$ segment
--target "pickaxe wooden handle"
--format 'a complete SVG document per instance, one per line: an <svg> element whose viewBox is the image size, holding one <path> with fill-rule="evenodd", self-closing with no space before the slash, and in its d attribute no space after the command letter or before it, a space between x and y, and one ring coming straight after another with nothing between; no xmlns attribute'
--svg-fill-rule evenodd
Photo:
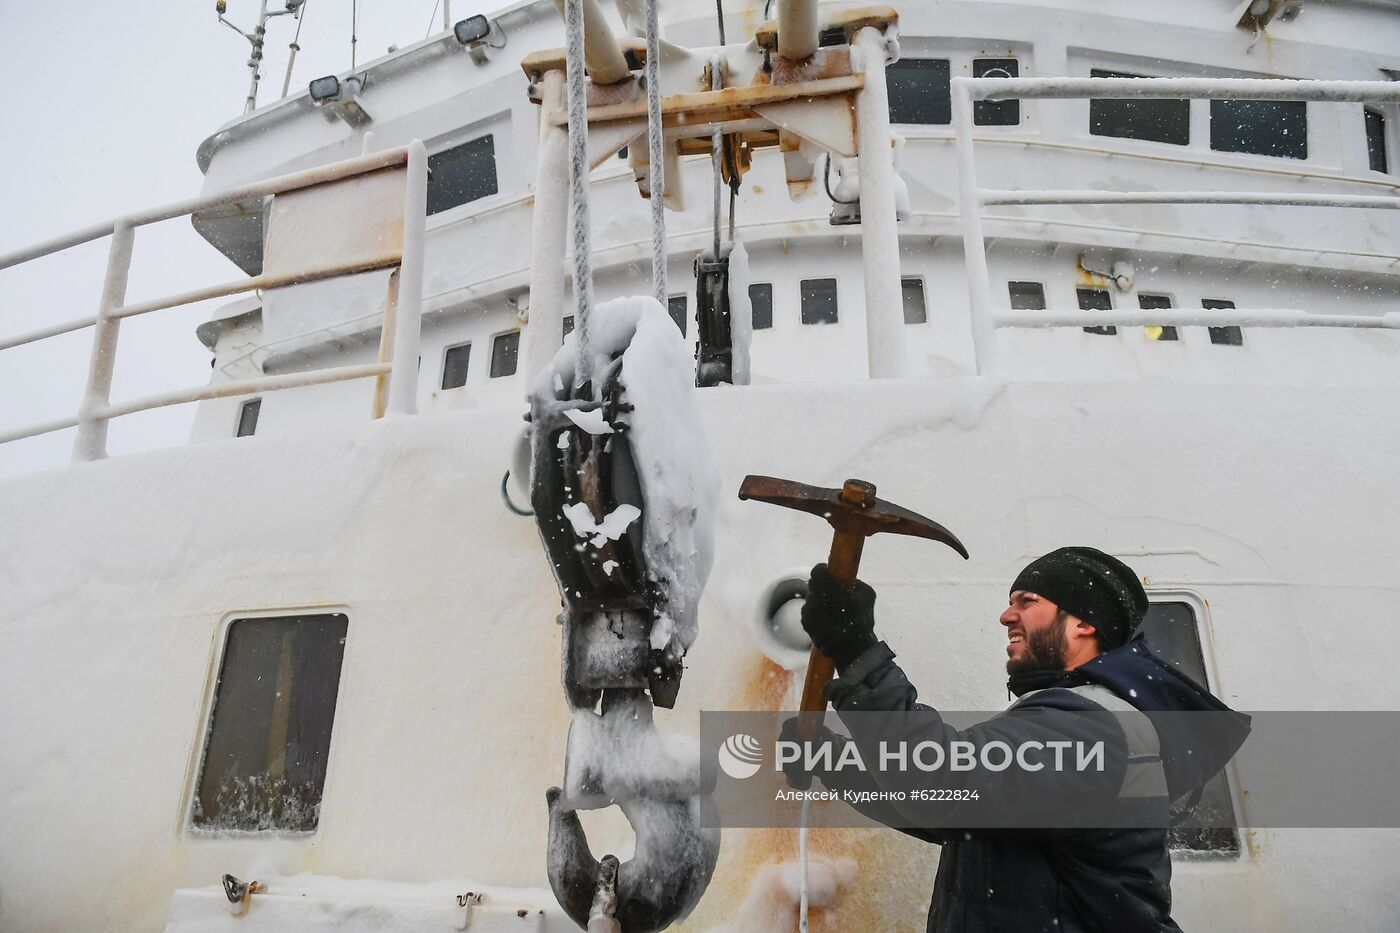
<svg viewBox="0 0 1400 933"><path fill-rule="evenodd" d="M858 479L848 479L840 490L812 486L767 476L750 475L744 479L738 498L763 501L820 515L832 525L834 534L827 566L836 582L849 588L855 585L865 537L884 532L924 537L946 543L966 559L969 553L958 539L939 523L896 505L877 499L875 485ZM814 646L811 651L800 706L801 712L820 713L826 708L824 689L835 674L834 663ZM802 738L809 738L821 721L816 717L803 717L800 721Z"/></svg>

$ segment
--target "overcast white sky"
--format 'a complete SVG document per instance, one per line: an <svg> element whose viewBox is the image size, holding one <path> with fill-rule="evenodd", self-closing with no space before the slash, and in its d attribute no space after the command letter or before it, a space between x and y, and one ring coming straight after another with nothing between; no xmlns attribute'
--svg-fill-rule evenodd
<svg viewBox="0 0 1400 933"><path fill-rule="evenodd" d="M247 42L217 21L214 0L152 0L140 3L51 4L6 0L0 3L0 71L6 84L5 131L0 136L0 254L132 211L196 195L203 184L194 153L200 141L242 112L249 80ZM165 311L123 322L113 398L120 399L207 382L210 358L193 331L223 301ZM23 267L0 271L0 335L11 335L94 312L100 291L108 243L105 239ZM74 414L86 379L91 329L0 353L0 430ZM127 300L140 300L238 278L243 274L194 233L186 217L138 230ZM350 66L351 0L307 0L292 87L295 92L316 76L344 71ZM442 14L430 0L358 0L358 64L380 57L390 45L406 46L441 28ZM195 406L186 404L113 421L109 449L113 454L186 443ZM68 463L73 430L0 446L0 477ZM259 104L279 97L296 23L290 15L270 19ZM250 32L258 14L258 0L228 0L228 19ZM501 4L454 0L453 20Z"/></svg>

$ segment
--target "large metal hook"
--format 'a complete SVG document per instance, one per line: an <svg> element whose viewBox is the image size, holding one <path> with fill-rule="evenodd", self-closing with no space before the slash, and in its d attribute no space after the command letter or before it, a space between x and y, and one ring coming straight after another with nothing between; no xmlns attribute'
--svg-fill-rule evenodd
<svg viewBox="0 0 1400 933"><path fill-rule="evenodd" d="M586 929L601 888L611 884L616 904L613 916L623 933L654 933L687 916L704 893L718 858L720 833L714 826L710 789L703 786L698 761L683 761L669 752L652 722L652 706L640 690L605 690L601 715L579 710L571 727L564 788L552 787L546 794L549 811L548 876L558 902L579 926ZM617 804L631 824L637 840L633 857L621 864L611 855L595 859L577 814L578 809L596 809Z"/></svg>

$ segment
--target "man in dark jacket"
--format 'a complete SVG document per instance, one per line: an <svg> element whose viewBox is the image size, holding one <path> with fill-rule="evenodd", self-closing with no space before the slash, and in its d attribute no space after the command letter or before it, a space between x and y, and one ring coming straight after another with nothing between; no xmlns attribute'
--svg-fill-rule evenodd
<svg viewBox="0 0 1400 933"><path fill-rule="evenodd" d="M877 760L872 738L857 725L866 712L887 711L876 733L910 742L970 742L974 748L1102 742L1107 751L1102 769L1059 776L1016 769L927 776L929 787L980 791L978 802L858 806L868 816L942 847L927 928L942 933L1048 931L1060 933L1172 931L1167 812L1169 803L1196 793L1232 756L1248 733L1248 718L1230 711L1207 691L1150 653L1137 631L1149 604L1137 575L1121 561L1091 547L1061 548L1030 563L1014 581L1001 623L1007 633L1009 688L1019 698L1006 712L966 730L952 729L933 708L916 703L917 692L894 661L894 652L874 635L874 590L860 582L850 591L835 582L823 564L814 568L801 620L815 646L834 661L840 676L827 687L827 697L852 731L850 740L824 732L826 742L855 742L867 760ZM881 787L882 777L828 770L814 772L830 790ZM1098 814L1077 826L1055 818L1069 812ZM968 814L1001 814L984 827L967 822ZM1200 730L1182 712L1214 713ZM801 787L812 776L789 769L789 779ZM784 725L784 739L797 739L796 719Z"/></svg>

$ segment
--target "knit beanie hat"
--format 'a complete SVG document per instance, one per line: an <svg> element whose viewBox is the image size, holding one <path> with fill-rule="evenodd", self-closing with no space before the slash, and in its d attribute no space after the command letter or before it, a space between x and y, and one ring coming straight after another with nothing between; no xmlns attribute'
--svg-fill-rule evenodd
<svg viewBox="0 0 1400 933"><path fill-rule="evenodd" d="M1144 617L1149 604L1145 591L1134 570L1110 555L1091 547L1063 547L1038 558L1022 570L1011 587L1012 592L1019 590L1032 592L1053 602L1061 609L1095 626L1105 651L1123 645L1132 635Z"/></svg>

